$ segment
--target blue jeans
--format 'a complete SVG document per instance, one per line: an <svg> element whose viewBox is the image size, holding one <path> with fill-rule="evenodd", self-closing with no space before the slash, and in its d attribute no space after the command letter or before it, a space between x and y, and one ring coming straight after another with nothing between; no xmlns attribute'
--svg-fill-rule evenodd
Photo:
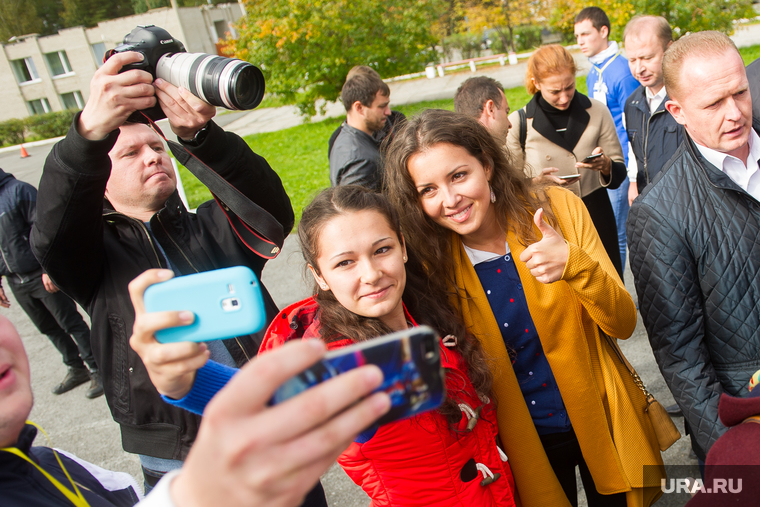
<svg viewBox="0 0 760 507"><path fill-rule="evenodd" d="M628 192L630 183L627 176L618 189L612 190L608 189L608 193L615 217L618 234L618 239L620 250L621 264L625 272L626 252L627 241L626 236L626 222L630 206L628 200Z"/></svg>

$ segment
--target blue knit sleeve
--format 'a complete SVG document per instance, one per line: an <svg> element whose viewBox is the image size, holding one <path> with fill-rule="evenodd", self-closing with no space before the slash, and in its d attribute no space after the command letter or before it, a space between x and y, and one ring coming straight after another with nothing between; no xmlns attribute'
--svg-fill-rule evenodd
<svg viewBox="0 0 760 507"><path fill-rule="evenodd" d="M213 361L208 361L204 366L197 371L195 381L189 393L184 397L180 399L173 399L162 395L163 400L170 404L184 409L196 414L201 415L211 398L226 385L229 381L239 370Z"/></svg>

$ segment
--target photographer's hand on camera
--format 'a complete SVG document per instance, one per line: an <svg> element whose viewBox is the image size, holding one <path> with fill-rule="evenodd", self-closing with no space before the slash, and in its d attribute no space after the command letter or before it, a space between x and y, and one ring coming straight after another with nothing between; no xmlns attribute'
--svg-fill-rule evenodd
<svg viewBox="0 0 760 507"><path fill-rule="evenodd" d="M131 70L123 73L119 73L122 67L128 64L142 61L144 55L134 52L124 52L112 56L97 70L90 83L90 96L80 116L77 129L80 135L89 140L97 140L104 139L107 135L121 126L124 122L134 111L148 108L154 105L156 100L154 87L152 83L153 79L150 73L139 70Z"/></svg>
<svg viewBox="0 0 760 507"><path fill-rule="evenodd" d="M154 81L157 100L169 120L172 130L179 138L187 141L194 139L196 133L212 119L216 112L216 107L205 102L183 88L179 88L159 78Z"/></svg>
<svg viewBox="0 0 760 507"><path fill-rule="evenodd" d="M198 369L204 365L211 354L204 343L184 342L161 344L155 339L155 332L170 327L192 324L194 316L191 312L158 312L146 313L144 305L143 296L146 289L152 284L162 282L172 278L173 274L170 270L151 269L141 274L129 284L130 297L135 309L135 320L130 345L140 357L146 367L151 381L159 393L170 398L177 399L183 398L191 389Z"/></svg>

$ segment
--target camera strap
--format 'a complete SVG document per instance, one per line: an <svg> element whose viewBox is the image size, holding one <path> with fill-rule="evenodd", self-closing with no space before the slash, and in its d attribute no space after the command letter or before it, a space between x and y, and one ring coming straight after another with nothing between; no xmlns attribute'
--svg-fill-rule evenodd
<svg viewBox="0 0 760 507"><path fill-rule="evenodd" d="M151 127L166 141L177 160L184 166L208 188L228 220L239 239L252 251L263 258L272 259L278 255L282 248L285 237L282 226L271 214L252 201L179 143L166 139L161 130L153 121L149 120Z"/></svg>

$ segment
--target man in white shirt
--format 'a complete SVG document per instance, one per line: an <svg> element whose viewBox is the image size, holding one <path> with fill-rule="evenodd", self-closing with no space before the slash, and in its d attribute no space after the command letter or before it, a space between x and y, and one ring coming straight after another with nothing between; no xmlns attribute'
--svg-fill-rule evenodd
<svg viewBox="0 0 760 507"><path fill-rule="evenodd" d="M628 192L629 203L633 202L646 185L650 184L679 147L684 137L683 128L665 108L665 103L669 100L663 78L662 63L663 55L672 42L672 31L666 19L660 16L635 16L626 26L623 37L625 44L629 67L633 75L642 85L629 96L625 106L625 120L628 137L634 157L630 157L628 163L628 175L631 182Z"/></svg>
<svg viewBox="0 0 760 507"><path fill-rule="evenodd" d="M758 165L760 158L760 138L752 127L752 102L743 61L732 40L719 32L696 32L674 42L663 56L664 83L670 97L664 105L686 132L685 139L653 184L647 186L631 206L627 227L631 264L641 313L656 360L668 385L684 415L695 453L703 461L711 446L727 429L718 418L718 403L722 393L745 397L750 376L760 368L760 180Z"/></svg>

